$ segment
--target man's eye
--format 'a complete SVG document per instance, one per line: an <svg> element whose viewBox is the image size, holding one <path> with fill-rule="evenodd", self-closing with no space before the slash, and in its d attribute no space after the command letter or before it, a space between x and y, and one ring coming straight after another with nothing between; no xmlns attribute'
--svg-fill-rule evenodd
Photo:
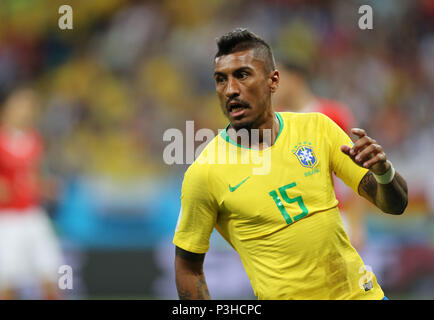
<svg viewBox="0 0 434 320"><path fill-rule="evenodd" d="M218 83L219 84L224 82L225 80L225 78L223 77L216 77L215 79L216 83Z"/></svg>
<svg viewBox="0 0 434 320"><path fill-rule="evenodd" d="M248 73L244 71L243 71L238 74L238 78L243 79L247 77L248 75Z"/></svg>

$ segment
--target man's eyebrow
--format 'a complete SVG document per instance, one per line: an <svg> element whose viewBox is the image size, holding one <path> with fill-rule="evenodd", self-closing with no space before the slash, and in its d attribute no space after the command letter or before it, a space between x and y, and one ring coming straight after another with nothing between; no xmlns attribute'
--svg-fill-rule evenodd
<svg viewBox="0 0 434 320"><path fill-rule="evenodd" d="M243 66L241 67L240 67L232 71L231 73L236 73L242 71L247 71L245 70L250 71L254 69L248 66ZM220 71L216 71L215 73L214 71L214 77L218 75L219 75L223 76L227 74L225 73Z"/></svg>
<svg viewBox="0 0 434 320"><path fill-rule="evenodd" d="M243 66L241 67L236 69L234 72L237 72L247 70L252 70L254 69L248 66Z"/></svg>
<svg viewBox="0 0 434 320"><path fill-rule="evenodd" d="M214 73L214 77L218 76L222 76L226 75L222 72L217 71L215 72Z"/></svg>

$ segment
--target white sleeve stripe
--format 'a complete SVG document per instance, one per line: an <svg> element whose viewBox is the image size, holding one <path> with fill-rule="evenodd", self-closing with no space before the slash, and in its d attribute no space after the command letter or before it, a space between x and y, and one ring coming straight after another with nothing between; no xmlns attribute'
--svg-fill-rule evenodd
<svg viewBox="0 0 434 320"><path fill-rule="evenodd" d="M180 210L180 212L179 213L177 222L175 232L177 232L179 227L182 215L182 204Z"/></svg>

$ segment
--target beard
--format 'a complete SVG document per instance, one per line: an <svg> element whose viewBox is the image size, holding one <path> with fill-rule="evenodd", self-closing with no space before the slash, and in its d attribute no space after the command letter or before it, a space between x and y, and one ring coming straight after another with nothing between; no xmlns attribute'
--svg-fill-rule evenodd
<svg viewBox="0 0 434 320"><path fill-rule="evenodd" d="M250 131L252 129L258 128L262 123L264 118L266 117L266 113L265 110L263 110L255 116L254 117L253 119L251 115L249 118L245 118L241 119L238 122L237 120L231 121L230 127L236 130L237 131L241 129L245 129ZM251 108L248 109L252 110Z"/></svg>
<svg viewBox="0 0 434 320"><path fill-rule="evenodd" d="M250 130L254 128L254 125L256 121L256 119L254 120L247 120L239 122L231 122L231 124L230 126L237 131L243 129Z"/></svg>

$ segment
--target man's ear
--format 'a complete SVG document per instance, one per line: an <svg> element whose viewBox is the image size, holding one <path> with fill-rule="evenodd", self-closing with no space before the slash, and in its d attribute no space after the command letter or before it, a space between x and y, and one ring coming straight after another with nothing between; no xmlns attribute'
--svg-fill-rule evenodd
<svg viewBox="0 0 434 320"><path fill-rule="evenodd" d="M280 80L280 76L278 71L276 70L274 70L270 72L268 80L269 85L271 93L275 93L279 85Z"/></svg>

